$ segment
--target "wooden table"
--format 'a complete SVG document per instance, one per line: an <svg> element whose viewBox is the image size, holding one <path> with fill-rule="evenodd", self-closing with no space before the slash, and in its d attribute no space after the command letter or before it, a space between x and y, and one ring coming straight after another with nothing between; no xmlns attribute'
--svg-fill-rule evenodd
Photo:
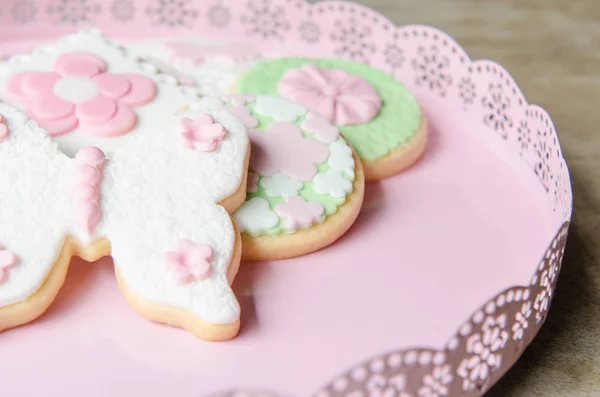
<svg viewBox="0 0 600 397"><path fill-rule="evenodd" d="M563 268L554 302L546 324L536 340L527 350L519 363L488 395L493 397L572 396L600 396L600 104L600 0L360 0L356 1L381 12L397 24L424 24L436 26L452 35L466 50L473 59L492 59L502 64L510 71L530 102L539 104L549 112L555 122L571 172L575 199L575 211Z"/></svg>

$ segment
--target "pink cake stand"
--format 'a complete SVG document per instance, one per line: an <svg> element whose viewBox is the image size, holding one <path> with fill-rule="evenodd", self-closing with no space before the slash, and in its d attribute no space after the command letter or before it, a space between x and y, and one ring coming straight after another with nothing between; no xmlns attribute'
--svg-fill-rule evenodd
<svg viewBox="0 0 600 397"><path fill-rule="evenodd" d="M244 263L234 286L243 310L241 334L231 342L214 344L198 341L182 331L149 323L135 314L126 304L117 287L110 258L91 264L80 261L73 266L63 290L49 312L33 324L0 334L0 387L5 395L51 395L236 396L426 397L481 396L512 366L538 332L547 315L561 265L572 209L570 179L552 122L543 108L529 104L505 68L491 61L472 61L454 40L431 26L396 26L373 11L347 2L322 2L311 6L303 0L13 0L0 4L0 51L10 55L93 24L107 35L127 41L164 35L245 41L267 54L340 57L368 63L394 75L416 93L430 122L432 141L423 159L414 168L394 178L368 185L365 207L355 227L334 247L306 257L279 263Z"/></svg>

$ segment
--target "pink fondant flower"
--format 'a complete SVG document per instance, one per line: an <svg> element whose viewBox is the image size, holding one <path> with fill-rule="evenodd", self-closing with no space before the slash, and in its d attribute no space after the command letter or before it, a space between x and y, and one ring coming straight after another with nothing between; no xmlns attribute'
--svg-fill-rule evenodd
<svg viewBox="0 0 600 397"><path fill-rule="evenodd" d="M364 124L373 119L378 113L382 105L382 101L375 89L363 78L340 69L325 69L310 65L306 65L301 68L289 69L278 84L279 95L287 99L299 103L320 114L330 122L342 126Z"/></svg>
<svg viewBox="0 0 600 397"><path fill-rule="evenodd" d="M3 117L0 113L0 142L1 142L8 137L9 132L8 127L4 124L3 120L4 121Z"/></svg>
<svg viewBox="0 0 600 397"><path fill-rule="evenodd" d="M107 74L107 65L103 60L92 54L84 52L72 52L61 55L56 61L52 72L30 71L18 73L10 77L6 86L7 93L16 101L27 107L27 113L54 137L70 132L78 126L84 131L90 134L104 137L119 136L127 133L135 126L137 119L132 107L140 106L149 102L155 97L156 89L153 81L142 75L133 73L127 74Z"/></svg>
<svg viewBox="0 0 600 397"><path fill-rule="evenodd" d="M270 125L266 131L250 131L249 135L252 143L251 169L263 176L271 176L280 172L298 180L305 182L310 182L317 172L317 164L324 162L330 156L329 148L324 143L303 137L302 132L293 124L285 122L275 122Z"/></svg>
<svg viewBox="0 0 600 397"><path fill-rule="evenodd" d="M17 264L17 258L15 254L0 246L0 284L4 282L8 270Z"/></svg>
<svg viewBox="0 0 600 397"><path fill-rule="evenodd" d="M203 280L209 278L212 272L211 261L213 258L213 250L211 246L206 244L194 244L188 240L181 240L178 244L178 250L166 252L165 257L165 261L168 268L173 274L178 282L182 284L188 283L197 280Z"/></svg>
<svg viewBox="0 0 600 397"><path fill-rule="evenodd" d="M211 115L207 114L201 114L194 120L186 118L181 119L182 135L185 147L206 152L213 151L217 148L218 143L225 138L227 132L223 125L216 123Z"/></svg>
<svg viewBox="0 0 600 397"><path fill-rule="evenodd" d="M275 208L276 213L281 217L287 220L287 225L290 229L307 228L319 220L324 213L324 208L321 204L314 202L308 202L303 198L299 196L293 196L286 198L285 202L278 204Z"/></svg>

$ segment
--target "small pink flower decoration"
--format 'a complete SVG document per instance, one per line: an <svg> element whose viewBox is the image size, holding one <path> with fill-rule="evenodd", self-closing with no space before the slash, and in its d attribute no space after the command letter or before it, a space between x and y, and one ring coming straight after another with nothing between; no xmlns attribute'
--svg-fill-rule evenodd
<svg viewBox="0 0 600 397"><path fill-rule="evenodd" d="M246 106L242 105L234 105L228 110L235 116L243 123L245 127L250 128L256 128L259 124L259 120L253 116L250 110Z"/></svg>
<svg viewBox="0 0 600 397"><path fill-rule="evenodd" d="M214 151L217 147L219 142L225 138L227 132L223 125L216 123L211 115L207 114L201 114L194 120L187 118L181 119L182 135L184 142L184 146L188 148L206 152Z"/></svg>
<svg viewBox="0 0 600 397"><path fill-rule="evenodd" d="M180 284L184 284L198 280L204 280L210 277L212 271L211 262L213 258L213 250L211 246L206 244L194 244L188 240L180 240L176 251L170 251L165 253L165 260L167 267L174 275L176 279Z"/></svg>
<svg viewBox="0 0 600 397"><path fill-rule="evenodd" d="M6 86L7 92L16 101L27 107L27 114L52 136L57 136L70 132L78 126L91 135L106 137L120 136L129 132L136 124L137 118L132 108L143 105L151 101L156 96L156 88L152 80L140 74L107 74L107 64L97 56L84 52L72 52L61 55L56 61L53 72L30 71L18 73L10 77Z"/></svg>
<svg viewBox="0 0 600 397"><path fill-rule="evenodd" d="M4 120L2 115L0 113L0 142L1 142L7 138L9 134L9 132L8 127L4 124Z"/></svg>
<svg viewBox="0 0 600 397"><path fill-rule="evenodd" d="M299 103L320 114L330 122L341 126L365 124L373 119L378 113L382 104L382 100L376 91L366 80L359 76L352 75L341 69L325 69L310 65L306 65L301 68L289 69L278 84L279 94L286 99Z"/></svg>
<svg viewBox="0 0 600 397"><path fill-rule="evenodd" d="M322 116L316 112L310 111L303 122L301 128L307 132L315 134L316 138L320 141L327 143L331 143L335 141L339 138L339 129L331 124Z"/></svg>
<svg viewBox="0 0 600 397"><path fill-rule="evenodd" d="M302 196L292 196L286 198L285 202L278 204L275 208L276 213L282 218L286 219L287 225L290 229L305 228L309 227L319 220L324 213L324 208L321 204L314 202L307 202Z"/></svg>
<svg viewBox="0 0 600 397"><path fill-rule="evenodd" d="M305 183L311 181L318 171L317 165L327 160L330 154L328 146L321 142L311 139L305 138L299 128L293 124L285 122L276 122L271 124L266 131L250 131L249 133L252 144L252 151L250 168L263 176L271 176L280 172Z"/></svg>
<svg viewBox="0 0 600 397"><path fill-rule="evenodd" d="M15 254L5 249L0 245L0 285L5 281L8 270L17 264L18 260Z"/></svg>
<svg viewBox="0 0 600 397"><path fill-rule="evenodd" d="M257 173L253 172L248 172L247 185L247 192L251 193L255 193L258 192L258 182L260 177Z"/></svg>

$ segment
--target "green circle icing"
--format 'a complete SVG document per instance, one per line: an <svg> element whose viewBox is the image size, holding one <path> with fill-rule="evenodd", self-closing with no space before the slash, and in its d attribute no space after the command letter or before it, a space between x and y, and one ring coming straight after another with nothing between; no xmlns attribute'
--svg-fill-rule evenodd
<svg viewBox="0 0 600 397"><path fill-rule="evenodd" d="M324 208L324 214L321 218L318 223L325 221L327 217L337 212L338 208L342 206L346 201L347 197L339 198L315 192L314 184L311 180L310 182L304 182L302 187L297 194L309 202L315 202L321 204ZM250 171L259 175L256 192L247 192L246 203L255 198L261 198L265 200L269 203L269 209L275 212L275 207L279 204L285 201L285 197L272 197L267 194L265 188L260 184L264 177L250 167ZM257 127L250 129L257 132L266 131L272 123L277 122L274 118L260 114L255 110L256 102L251 102L245 106L251 111L252 116L256 118L259 123ZM274 227L264 230L257 234L246 231L243 233L255 236L277 236L283 234L295 233L298 229L290 229L286 227L286 222L283 218L279 218L279 223ZM308 113L308 109L305 114L301 116L295 121L291 123L300 129L304 137L317 140L315 135L302 129L302 124ZM318 173L323 173L330 169L327 158L325 161L317 165ZM353 183L356 175L350 175L346 172L342 172L343 177ZM349 147L346 141L341 136L334 142L342 142L345 146ZM324 143L325 145L330 146L331 144ZM357 168L353 167L353 171Z"/></svg>
<svg viewBox="0 0 600 397"><path fill-rule="evenodd" d="M278 95L277 84L288 70L310 64L324 69L342 69L351 74L361 76L375 88L382 100L382 105L378 115L367 124L339 127L342 134L353 146L361 159L368 161L373 161L381 158L408 142L420 129L422 117L421 109L416 99L406 87L390 75L366 65L341 59L319 59L285 58L281 59L264 61L258 64L240 78L234 89L238 93L270 95Z"/></svg>

